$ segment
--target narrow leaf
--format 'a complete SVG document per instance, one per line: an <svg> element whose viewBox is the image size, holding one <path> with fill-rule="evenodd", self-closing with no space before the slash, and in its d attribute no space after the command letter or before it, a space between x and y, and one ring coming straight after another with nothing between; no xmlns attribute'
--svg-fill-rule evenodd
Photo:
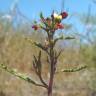
<svg viewBox="0 0 96 96"><path fill-rule="evenodd" d="M63 39L67 40L76 39L73 37L66 37Z"/></svg>
<svg viewBox="0 0 96 96"><path fill-rule="evenodd" d="M40 14L40 18L43 19L44 18L42 12Z"/></svg>
<svg viewBox="0 0 96 96"><path fill-rule="evenodd" d="M78 68L75 68L71 69L73 68L67 69L63 69L59 71L55 72L57 73L64 72L75 72L80 71L86 68L87 68L86 64L85 66L82 66Z"/></svg>
<svg viewBox="0 0 96 96"><path fill-rule="evenodd" d="M30 83L34 84L36 84L36 82L31 79L29 78L31 77L26 76L28 75L22 74L18 72L14 69L9 69L6 65L2 64L0 64L0 68L1 68L10 73L17 77L18 77ZM29 81L30 79L30 82Z"/></svg>

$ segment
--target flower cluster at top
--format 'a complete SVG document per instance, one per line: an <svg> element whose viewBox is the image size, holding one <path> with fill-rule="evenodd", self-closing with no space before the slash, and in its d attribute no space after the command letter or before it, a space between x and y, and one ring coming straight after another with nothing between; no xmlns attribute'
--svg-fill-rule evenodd
<svg viewBox="0 0 96 96"><path fill-rule="evenodd" d="M35 30L41 29L39 28L46 30L44 31L49 31L54 32L59 29L64 29L64 25L60 22L68 16L68 13L66 12L62 12L59 14L58 14L54 12L53 12L50 17L44 18L42 12L40 15L41 23L39 24L35 24L31 27Z"/></svg>

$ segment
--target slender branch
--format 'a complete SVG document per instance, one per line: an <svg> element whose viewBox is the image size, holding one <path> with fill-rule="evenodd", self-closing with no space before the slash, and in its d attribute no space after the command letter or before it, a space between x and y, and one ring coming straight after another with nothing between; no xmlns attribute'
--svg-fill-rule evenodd
<svg viewBox="0 0 96 96"><path fill-rule="evenodd" d="M25 37L25 40L29 41L33 46L34 42L30 39Z"/></svg>
<svg viewBox="0 0 96 96"><path fill-rule="evenodd" d="M62 50L64 49L60 50L56 57L56 59L58 59L60 55L61 55L64 50Z"/></svg>
<svg viewBox="0 0 96 96"><path fill-rule="evenodd" d="M40 48L44 51L49 55L49 53L46 47L40 43L34 42L34 45Z"/></svg>
<svg viewBox="0 0 96 96"><path fill-rule="evenodd" d="M42 84L48 89L48 86L43 79L41 75L39 75L39 78Z"/></svg>
<svg viewBox="0 0 96 96"><path fill-rule="evenodd" d="M26 81L37 86L40 86L46 88L45 86L36 82L26 75L24 74L22 74L16 71L16 69L10 69L6 66L4 64L0 64L0 68L3 69L8 72L15 76L20 78L21 79Z"/></svg>
<svg viewBox="0 0 96 96"><path fill-rule="evenodd" d="M33 65L35 72L39 78L42 84L48 89L48 85L46 83L43 79L41 75L42 69L41 56L41 51L40 51L38 56L37 59L34 55L34 58Z"/></svg>
<svg viewBox="0 0 96 96"><path fill-rule="evenodd" d="M73 68L67 69L63 69L59 71L55 72L57 73L64 72L75 72L80 71L86 68L87 68L86 64L85 66L80 66L82 67L71 69Z"/></svg>
<svg viewBox="0 0 96 96"><path fill-rule="evenodd" d="M34 62L33 61L33 66L35 70L35 72L39 78L42 84L47 88L48 88L48 86L43 79L40 73L40 71L38 74L35 64L34 66Z"/></svg>
<svg viewBox="0 0 96 96"><path fill-rule="evenodd" d="M33 45L35 45L35 46L40 48L49 55L49 53L47 49L41 44L37 42L33 42L31 39L27 38L24 39L28 41Z"/></svg>

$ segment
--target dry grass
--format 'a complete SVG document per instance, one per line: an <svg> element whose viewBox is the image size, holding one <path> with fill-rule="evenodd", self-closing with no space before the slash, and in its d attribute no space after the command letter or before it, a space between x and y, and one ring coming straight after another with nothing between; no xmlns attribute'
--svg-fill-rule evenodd
<svg viewBox="0 0 96 96"><path fill-rule="evenodd" d="M0 28L0 63L3 63L9 66L9 67L18 69L21 72L23 72L27 74L33 78L35 80L37 80L38 79L34 73L34 69L32 67L32 58L33 54L37 54L39 49L32 45L27 40L26 42L25 37L33 38L31 39L34 41L39 41L43 42L44 38L42 38L42 34L38 36L38 32L34 32L29 35L26 35L24 31L24 34L22 30L22 32L14 32L12 28L9 28L5 33L1 26ZM94 77L96 73L92 68L92 71L89 67L89 69L83 70L79 72L75 73L59 73L55 75L54 88L53 93L54 95L52 96L96 96L96 84L95 85L95 87L93 87L91 78L92 76ZM0 96L46 96L47 93L45 89L41 88L31 85L24 81L20 80L20 79L13 76L3 70L0 69ZM58 69L66 68L76 66L78 66L85 63L82 59L81 55L78 51L78 49L65 48L65 49L60 58L59 59L58 66L57 64ZM47 65L45 57L46 57L45 53L43 53L43 58L42 56L44 70L43 71L43 76L47 82L48 76L48 65ZM94 82L96 83L96 79L94 79ZM95 95L91 95L94 94L95 94Z"/></svg>

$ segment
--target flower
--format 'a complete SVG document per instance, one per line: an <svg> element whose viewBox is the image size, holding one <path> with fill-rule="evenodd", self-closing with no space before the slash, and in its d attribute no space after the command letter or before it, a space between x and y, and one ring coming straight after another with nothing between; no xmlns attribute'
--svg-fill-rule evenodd
<svg viewBox="0 0 96 96"><path fill-rule="evenodd" d="M58 13L53 12L51 16L51 17L44 18L42 14L40 14L41 20L40 18L41 23L37 25L38 24L36 24L31 27L35 30L38 30L40 28L45 30L46 31L52 30L50 31L53 32L56 30L65 28L64 27L62 23L61 25L61 21L68 16L68 13L66 12L62 12L58 14Z"/></svg>
<svg viewBox="0 0 96 96"><path fill-rule="evenodd" d="M38 30L39 26L35 25L34 25L32 27L34 30Z"/></svg>
<svg viewBox="0 0 96 96"><path fill-rule="evenodd" d="M56 23L55 27L56 31L58 29L63 29L65 27L60 23Z"/></svg>
<svg viewBox="0 0 96 96"><path fill-rule="evenodd" d="M56 20L61 20L62 19L62 15L61 15L54 13L53 12L52 17Z"/></svg>
<svg viewBox="0 0 96 96"><path fill-rule="evenodd" d="M68 15L68 13L66 12L61 12L62 19L65 19Z"/></svg>

